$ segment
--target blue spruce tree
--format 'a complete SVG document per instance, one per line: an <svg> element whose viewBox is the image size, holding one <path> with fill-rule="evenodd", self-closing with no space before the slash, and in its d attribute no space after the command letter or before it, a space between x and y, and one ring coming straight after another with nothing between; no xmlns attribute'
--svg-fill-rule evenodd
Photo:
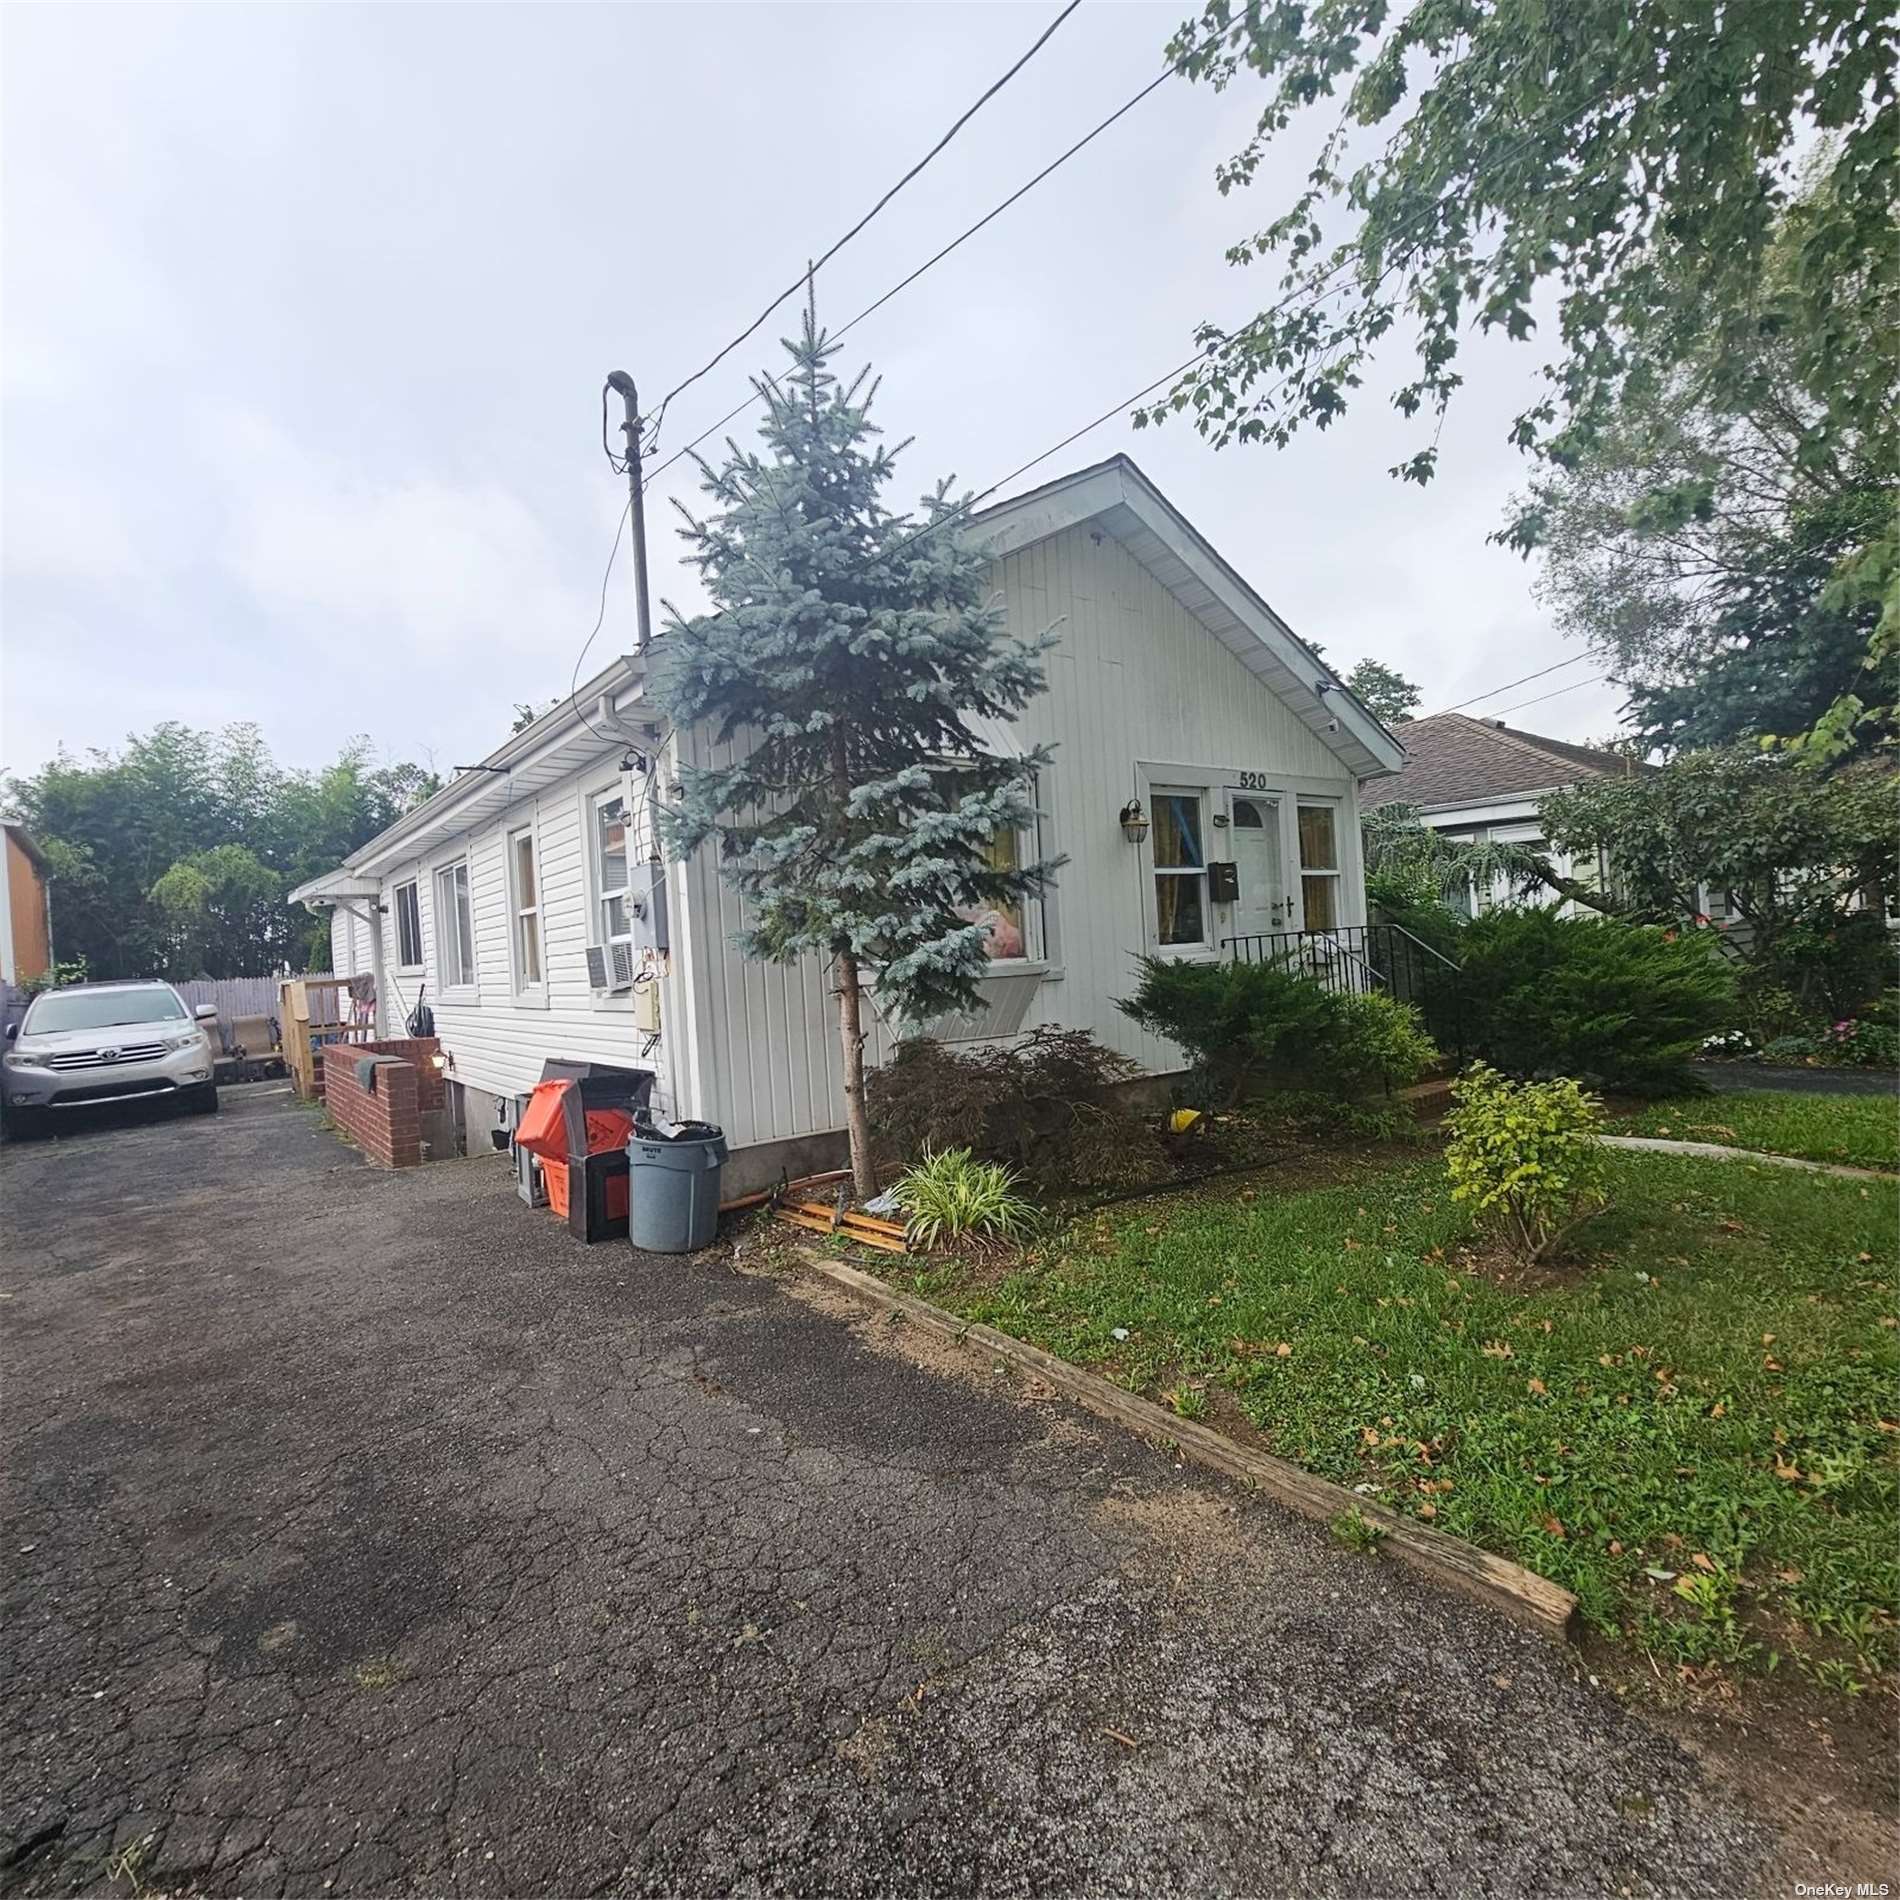
<svg viewBox="0 0 1900 1900"><path fill-rule="evenodd" d="M986 926L972 917L1039 892L1055 863L1013 865L992 843L1032 821L1032 774L1048 761L1044 748L1004 759L985 747L977 728L1011 720L1044 686L1042 656L1054 638L1012 639L986 587L987 558L962 542L947 481L923 498L921 519L889 512L879 499L903 449L880 446L864 372L843 388L827 366L835 352L808 309L785 376L755 383L766 406L761 454L731 444L722 469L699 463L712 508L703 520L682 507L683 531L713 607L689 621L669 607L655 694L672 725L737 749L740 762L720 768L682 766L680 794L659 821L667 848L681 856L717 839L723 874L744 898L750 925L736 941L747 956L783 962L816 952L829 959L837 995L852 1170L860 1199L877 1192L863 1095L865 978L885 1015L914 1025L973 1004L986 964Z"/></svg>

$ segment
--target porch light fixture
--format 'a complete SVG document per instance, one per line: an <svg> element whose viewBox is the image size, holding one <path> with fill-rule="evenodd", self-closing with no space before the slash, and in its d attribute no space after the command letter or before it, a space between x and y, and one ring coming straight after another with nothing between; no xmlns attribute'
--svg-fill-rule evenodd
<svg viewBox="0 0 1900 1900"><path fill-rule="evenodd" d="M1139 800L1131 800L1120 810L1119 821L1123 836L1129 843L1138 845L1144 841L1150 831L1150 823L1144 812Z"/></svg>

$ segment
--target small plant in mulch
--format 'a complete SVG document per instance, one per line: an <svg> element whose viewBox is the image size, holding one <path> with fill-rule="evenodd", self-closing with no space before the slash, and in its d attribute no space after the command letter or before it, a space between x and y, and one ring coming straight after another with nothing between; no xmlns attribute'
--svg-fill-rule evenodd
<svg viewBox="0 0 1900 1900"><path fill-rule="evenodd" d="M979 1160L966 1147L930 1155L902 1176L890 1192L907 1219L907 1238L913 1247L924 1250L965 1241L1018 1242L1033 1230L1037 1217L1034 1207L1017 1193L1015 1175L998 1163Z"/></svg>
<svg viewBox="0 0 1900 1900"><path fill-rule="evenodd" d="M1370 1556L1378 1554L1386 1533L1384 1527L1369 1519L1355 1507L1341 1512L1330 1521L1329 1529L1335 1540L1348 1550Z"/></svg>

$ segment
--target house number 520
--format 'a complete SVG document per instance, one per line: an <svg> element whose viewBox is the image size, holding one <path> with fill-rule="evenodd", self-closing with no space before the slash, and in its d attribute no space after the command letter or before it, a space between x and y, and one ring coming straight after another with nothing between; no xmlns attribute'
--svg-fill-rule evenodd
<svg viewBox="0 0 1900 1900"><path fill-rule="evenodd" d="M1262 772L1242 770L1239 774L1240 788L1244 790L1268 790L1268 776Z"/></svg>

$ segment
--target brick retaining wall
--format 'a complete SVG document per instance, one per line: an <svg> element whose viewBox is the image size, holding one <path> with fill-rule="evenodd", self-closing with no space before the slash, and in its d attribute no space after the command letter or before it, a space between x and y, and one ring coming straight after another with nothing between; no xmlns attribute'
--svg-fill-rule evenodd
<svg viewBox="0 0 1900 1900"><path fill-rule="evenodd" d="M396 1169L421 1163L420 1120L422 1113L442 1108L444 1096L443 1074L432 1062L439 1045L435 1038L403 1038L364 1044L334 1044L320 1051L319 1092L332 1122L377 1166ZM373 1092L357 1082L356 1063L368 1055L395 1058L378 1064Z"/></svg>

